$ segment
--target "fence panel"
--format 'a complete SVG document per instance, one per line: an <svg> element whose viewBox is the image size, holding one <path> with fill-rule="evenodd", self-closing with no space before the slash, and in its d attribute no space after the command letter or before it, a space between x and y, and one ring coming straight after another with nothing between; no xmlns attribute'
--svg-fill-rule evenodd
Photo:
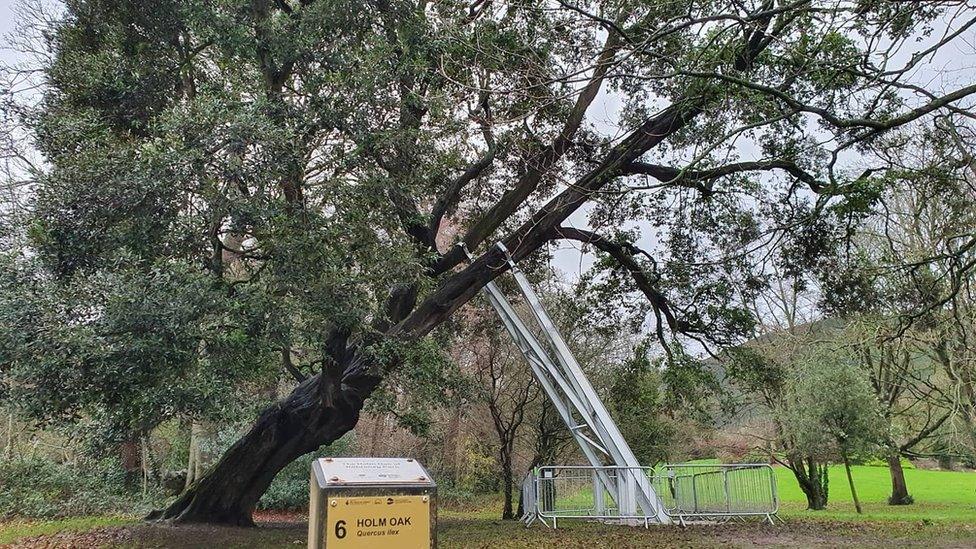
<svg viewBox="0 0 976 549"><path fill-rule="evenodd" d="M778 511L778 500L774 472L768 464L673 464L664 466L655 479L657 488L665 500L670 516L677 518L703 518L761 516L773 517Z"/></svg>
<svg viewBox="0 0 976 549"><path fill-rule="evenodd" d="M628 485L650 483L671 518L681 523L694 520L725 520L737 517L760 516L772 521L778 510L778 500L773 470L768 464L671 464L656 470L648 467L620 467L562 466L542 467L531 473L522 484L526 515L523 519L527 524L538 518L548 524L562 518L611 519L647 524L656 520L639 510L621 514L616 492Z"/></svg>

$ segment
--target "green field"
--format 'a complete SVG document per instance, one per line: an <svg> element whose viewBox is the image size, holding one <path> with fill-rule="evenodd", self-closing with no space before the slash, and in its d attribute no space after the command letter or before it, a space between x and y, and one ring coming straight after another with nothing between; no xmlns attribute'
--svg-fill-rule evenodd
<svg viewBox="0 0 976 549"><path fill-rule="evenodd" d="M843 468L830 469L830 505L826 511L806 511L803 496L789 470L776 468L778 489L781 499L781 516L785 523L773 526L750 523L698 527L635 529L577 521L563 521L556 532L537 525L527 529L515 522L497 520L500 503L495 497L461 508L442 508L438 528L441 547L639 547L657 545L691 547L713 547L766 545L784 547L873 547L883 543L899 547L976 547L976 473L906 469L906 480L917 503L909 506L887 506L889 478L885 467L857 466L853 472L866 514L859 516L854 512ZM252 530L201 526L171 527L141 524L137 517L116 517L104 516L32 522L20 520L0 523L0 546L32 538L26 547L63 546L162 547L204 546L249 547L278 547L303 545L305 533L304 517L296 516L290 521Z"/></svg>
<svg viewBox="0 0 976 549"><path fill-rule="evenodd" d="M890 506L886 504L890 491L890 477L887 467L863 466L853 466L854 482L866 514L860 516L855 512L846 475L842 466L832 466L829 472L829 501L827 510L814 512L805 510L805 499L791 471L781 467L775 468L781 504L780 516L786 518L815 514L826 518L850 520L931 520L976 521L976 473L968 472L905 469L905 475L909 490L917 503L909 506Z"/></svg>
<svg viewBox="0 0 976 549"><path fill-rule="evenodd" d="M906 462L904 473L910 492L919 504L904 506L891 506L886 503L890 492L890 478L887 466L853 466L852 473L865 514L859 516L855 511L848 481L843 466L839 465L829 467L829 501L827 510L807 511L805 497L791 471L784 467L774 467L780 504L780 517L808 518L812 516L823 519L858 520L947 520L970 521L976 517L976 473L969 471L945 471L916 469ZM592 505L592 492L585 488L581 491L560 496L557 504L560 509L588 508ZM701 460L699 464L708 464L713 460Z"/></svg>

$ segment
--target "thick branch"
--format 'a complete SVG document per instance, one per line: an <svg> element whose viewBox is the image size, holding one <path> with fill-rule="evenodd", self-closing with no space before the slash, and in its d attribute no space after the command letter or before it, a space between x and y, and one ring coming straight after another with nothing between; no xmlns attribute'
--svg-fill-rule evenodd
<svg viewBox="0 0 976 549"><path fill-rule="evenodd" d="M929 425L924 428L912 438L899 447L900 452L905 453L909 452L922 441L930 436L935 431L950 417L951 413L948 412L943 415L935 422Z"/></svg>
<svg viewBox="0 0 976 549"><path fill-rule="evenodd" d="M542 235L560 225L564 219L594 192L622 173L623 167L637 160L639 156L684 126L702 111L705 99L696 95L678 100L658 115L648 120L611 150L601 165L582 178L577 184L551 200L526 223L504 240L508 248L523 256L535 250L541 243ZM597 94L608 69L619 46L619 33L609 33L592 77L580 95L560 135L535 164L529 166L514 188L508 192L479 220L471 227L461 242L470 249L477 247L520 207L535 189L543 176L569 148L590 104ZM736 67L740 70L750 67L753 61L770 43L770 37L782 31L786 24L775 25L771 33L767 31L774 14L764 12L756 20L755 28L747 37L736 60ZM466 256L460 247L454 247L435 264L433 272L438 275L461 263ZM480 259L498 261L500 257L492 257L497 252L490 252ZM490 277L483 280L482 285L502 271L492 268ZM765 10L771 9L771 1L763 5ZM448 306L448 314L457 306Z"/></svg>
<svg viewBox="0 0 976 549"><path fill-rule="evenodd" d="M293 10L286 0L275 0L276 5L284 12L289 15L294 14Z"/></svg>
<svg viewBox="0 0 976 549"><path fill-rule="evenodd" d="M664 348L669 349L660 319L662 314L670 329L674 333L682 331L682 323L676 319L665 295L656 288L655 282L635 259L635 255L645 253L629 243L615 242L591 231L567 227L558 227L553 234L553 238L574 240L592 245L611 256L630 273L638 288L646 297L654 310L658 322L656 328L657 337Z"/></svg>
<svg viewBox="0 0 976 549"><path fill-rule="evenodd" d="M641 162L634 162L624 167L623 172L627 175L648 175L668 185L676 185L696 189L706 196L714 193L712 182L717 179L729 175L752 171L763 171L777 169L785 171L808 185L812 191L819 193L823 190L823 185L811 174L807 172L791 161L779 159L775 160L757 161L736 163L700 170L688 170Z"/></svg>
<svg viewBox="0 0 976 549"><path fill-rule="evenodd" d="M643 254L643 251L628 243L612 241L594 232L570 227L558 227L553 234L553 238L573 240L592 245L611 256L630 273L638 287L651 303L654 308L660 310L667 320L669 327L674 331L678 331L680 326L672 311L666 298L655 286L655 282L635 259L635 254Z"/></svg>
<svg viewBox="0 0 976 549"><path fill-rule="evenodd" d="M434 236L425 223L422 215L413 200L401 189L392 185L387 188L387 193L405 232L416 242L426 249L435 249Z"/></svg>
<svg viewBox="0 0 976 549"><path fill-rule="evenodd" d="M622 168L684 126L702 111L700 100L684 100L672 105L656 116L648 120L617 145L611 149L600 165L548 202L526 222L507 236L502 242L517 262L535 251L551 238L552 233L573 212L597 191L621 174ZM461 271L444 280L436 291L432 293L400 324L389 332L391 336L411 338L426 334L476 294L482 287L507 269L506 256L497 247L493 247ZM464 256L463 250L451 251L448 255L456 253Z"/></svg>
<svg viewBox="0 0 976 549"><path fill-rule="evenodd" d="M294 364L291 358L291 350L286 346L281 348L282 362L285 369L298 383L304 382L307 378Z"/></svg>

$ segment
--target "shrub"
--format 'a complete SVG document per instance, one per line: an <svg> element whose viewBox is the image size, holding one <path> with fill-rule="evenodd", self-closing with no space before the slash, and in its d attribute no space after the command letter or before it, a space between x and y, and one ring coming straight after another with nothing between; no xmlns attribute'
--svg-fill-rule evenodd
<svg viewBox="0 0 976 549"><path fill-rule="evenodd" d="M889 467L887 460L879 457L871 457L871 458L863 460L863 463L858 463L866 466L875 467L881 467L885 468ZM905 458L900 458L902 468L906 470L915 468L915 465L909 460Z"/></svg>
<svg viewBox="0 0 976 549"><path fill-rule="evenodd" d="M126 489L123 469L116 462L109 460L80 462L76 464L61 464L38 458L18 458L0 461L0 518L23 517L56 517L74 515L115 513L124 514L141 513L148 510L160 497L154 492L145 497Z"/></svg>
<svg viewBox="0 0 976 549"><path fill-rule="evenodd" d="M348 437L344 437L330 445L324 446L315 451L300 457L281 470L275 478L269 488L259 501L257 508L264 510L268 509L283 510L302 510L308 507L310 470L312 462L316 459L323 456L339 456L348 451L349 445Z"/></svg>
<svg viewBox="0 0 976 549"><path fill-rule="evenodd" d="M445 477L444 481L438 483L437 489L438 491L438 499L439 505L453 507L457 508L462 507L476 500L475 494L469 489L455 485L449 478Z"/></svg>

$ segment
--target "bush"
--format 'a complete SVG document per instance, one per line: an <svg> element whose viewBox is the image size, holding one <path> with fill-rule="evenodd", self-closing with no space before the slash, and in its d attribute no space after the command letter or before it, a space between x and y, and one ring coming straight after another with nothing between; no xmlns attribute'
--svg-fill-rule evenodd
<svg viewBox="0 0 976 549"><path fill-rule="evenodd" d="M331 445L324 446L315 451L300 457L281 470L258 503L257 508L264 510L270 509L279 510L303 510L308 507L310 470L312 462L316 459L323 456L339 456L348 451L349 443L346 436Z"/></svg>
<svg viewBox="0 0 976 549"><path fill-rule="evenodd" d="M442 482L439 482L437 488L439 505L453 507L462 507L476 500L476 494L469 489L457 486L448 479Z"/></svg>
<svg viewBox="0 0 976 549"><path fill-rule="evenodd" d="M159 498L157 492L145 497L125 489L124 470L112 460L82 462L77 464L61 464L38 458L18 458L0 461L0 518L25 517L58 517L70 515L102 514L109 513L129 514L147 512Z"/></svg>

